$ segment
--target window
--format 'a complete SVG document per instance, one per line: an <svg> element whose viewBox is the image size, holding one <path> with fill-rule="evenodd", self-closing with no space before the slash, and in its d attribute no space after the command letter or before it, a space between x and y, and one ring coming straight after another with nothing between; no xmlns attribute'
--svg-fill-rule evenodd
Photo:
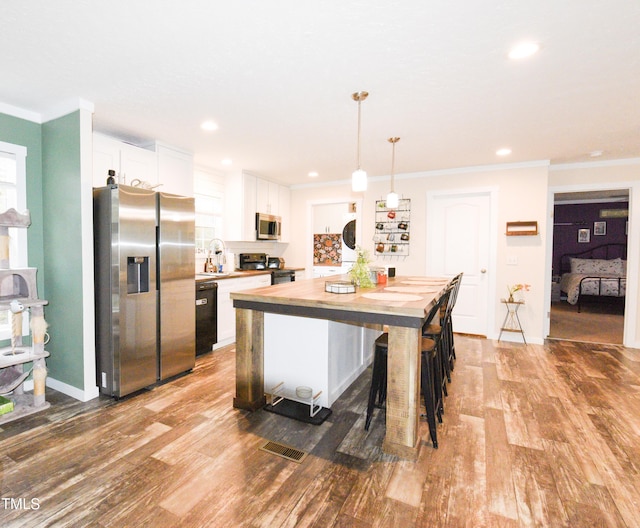
<svg viewBox="0 0 640 528"><path fill-rule="evenodd" d="M26 154L26 147L0 142L0 214L12 207L22 214L26 209L26 168L25 164ZM27 229L21 228L8 228L10 264L10 268L23 268L27 266ZM8 310L0 310L0 339L11 339L11 319ZM23 335L28 334L28 317L24 317L23 322Z"/></svg>
<svg viewBox="0 0 640 528"><path fill-rule="evenodd" d="M195 212L196 210L195 222L196 254L205 254L209 246L209 242L214 238L219 238L222 228L222 223L223 201L222 196L211 196L195 194Z"/></svg>
<svg viewBox="0 0 640 528"><path fill-rule="evenodd" d="M195 202L195 231L196 257L202 257L206 256L210 241L214 238L221 238L222 234L223 222L224 177L221 175L195 170L194 177L195 190L194 194Z"/></svg>

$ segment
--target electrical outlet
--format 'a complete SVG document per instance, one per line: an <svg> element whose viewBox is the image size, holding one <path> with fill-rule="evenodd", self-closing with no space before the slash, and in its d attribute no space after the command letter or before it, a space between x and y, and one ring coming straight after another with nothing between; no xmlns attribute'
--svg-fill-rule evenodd
<svg viewBox="0 0 640 528"><path fill-rule="evenodd" d="M506 264L509 265L516 265L518 264L518 260L517 256L513 255L511 255L507 257Z"/></svg>
<svg viewBox="0 0 640 528"><path fill-rule="evenodd" d="M106 373L104 372L102 372L102 386L103 388L107 388L107 382Z"/></svg>

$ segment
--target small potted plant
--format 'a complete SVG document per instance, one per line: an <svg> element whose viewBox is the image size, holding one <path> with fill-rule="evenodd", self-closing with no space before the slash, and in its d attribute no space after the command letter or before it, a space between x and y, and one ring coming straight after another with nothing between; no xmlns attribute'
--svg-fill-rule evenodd
<svg viewBox="0 0 640 528"><path fill-rule="evenodd" d="M509 285L507 286L509 294L508 301L509 302L515 302L514 295L516 292L521 291L525 291L523 292L529 291L531 285L527 284L515 284L510 286Z"/></svg>
<svg viewBox="0 0 640 528"><path fill-rule="evenodd" d="M352 281L357 287L368 288L374 287L374 284L371 278L371 272L369 268L369 255L367 251L358 246L356 246L357 259L353 266L349 272L349 275Z"/></svg>

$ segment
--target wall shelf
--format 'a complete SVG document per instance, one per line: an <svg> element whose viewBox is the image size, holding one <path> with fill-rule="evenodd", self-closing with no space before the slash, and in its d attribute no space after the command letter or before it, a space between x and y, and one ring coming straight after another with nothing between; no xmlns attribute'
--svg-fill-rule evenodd
<svg viewBox="0 0 640 528"><path fill-rule="evenodd" d="M506 222L506 236L534 236L538 234L538 225L537 221L515 221L511 222Z"/></svg>
<svg viewBox="0 0 640 528"><path fill-rule="evenodd" d="M375 218L374 252L376 256L389 257L405 257L409 255L410 241L410 217L411 203L410 199L401 199L397 208L388 208L384 200L376 200Z"/></svg>

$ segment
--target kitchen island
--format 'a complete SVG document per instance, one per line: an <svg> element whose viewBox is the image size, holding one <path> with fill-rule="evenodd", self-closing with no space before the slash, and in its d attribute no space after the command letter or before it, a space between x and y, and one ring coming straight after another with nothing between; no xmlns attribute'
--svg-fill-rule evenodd
<svg viewBox="0 0 640 528"><path fill-rule="evenodd" d="M421 277L396 277L385 284L370 288L358 288L355 293L343 294L326 293L325 288L326 278L319 278L231 293L236 313L236 393L233 403L234 407L253 411L265 406L264 373L265 313L316 319L367 326L387 325L389 335L386 416L386 432L383 448L386 453L413 459L417 457L419 445L418 431L420 408L420 362L421 330L429 311L444 291L448 279ZM298 343L299 348L304 351L304 343ZM310 341L315 336L307 336Z"/></svg>

